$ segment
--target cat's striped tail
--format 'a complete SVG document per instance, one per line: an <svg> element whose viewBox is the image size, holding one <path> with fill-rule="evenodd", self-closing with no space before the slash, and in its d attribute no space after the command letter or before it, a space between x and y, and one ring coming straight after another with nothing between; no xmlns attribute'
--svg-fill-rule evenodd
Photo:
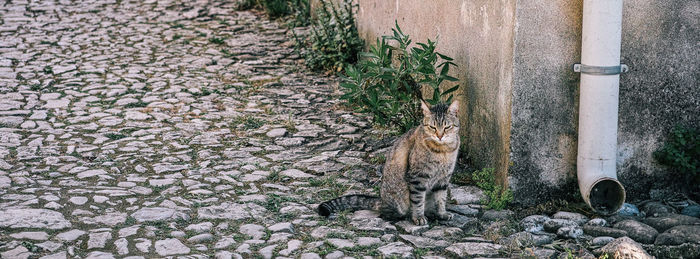
<svg viewBox="0 0 700 259"><path fill-rule="evenodd" d="M354 211L367 209L372 210L378 210L380 203L380 198L376 196L365 195L359 194L349 195L341 196L337 198L321 203L318 207L318 213L322 216L328 216L333 213L346 210Z"/></svg>

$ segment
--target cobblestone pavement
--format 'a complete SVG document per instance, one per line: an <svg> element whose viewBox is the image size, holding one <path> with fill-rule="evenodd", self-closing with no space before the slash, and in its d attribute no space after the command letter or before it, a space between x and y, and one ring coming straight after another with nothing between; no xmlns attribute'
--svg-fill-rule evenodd
<svg viewBox="0 0 700 259"><path fill-rule="evenodd" d="M350 191L369 192L374 190L353 179L366 180L375 167L368 163L371 152L366 121L338 107L332 80L301 71L287 28L248 11L236 12L228 1L12 1L0 5L0 168L0 258L69 258L151 257L181 255L226 258L282 256L312 258L322 255L377 255L384 253L410 254L414 248L396 240L396 228L371 214L328 220L315 215L315 203Z"/></svg>
<svg viewBox="0 0 700 259"><path fill-rule="evenodd" d="M607 224L575 213L528 217L519 223L512 221L513 212L484 210L478 204L484 195L475 187L453 187L451 192L453 220L420 227L404 222L385 222L373 211L345 212L330 220L315 214L317 203L347 193L376 193L377 170L393 137L368 126L367 120L346 110L338 100L337 80L305 71L293 49L289 28L248 11L236 11L229 1L186 1L182 0L144 1L34 1L12 0L0 4L0 258L146 258L176 256L203 258L310 258L443 256L447 257L554 256L563 251L540 247L518 250L525 246L552 244L556 238L577 239L582 235L581 224ZM619 229L605 228L601 235L622 235ZM566 248L586 255L589 251L573 245ZM593 244L600 246L613 240L612 236Z"/></svg>

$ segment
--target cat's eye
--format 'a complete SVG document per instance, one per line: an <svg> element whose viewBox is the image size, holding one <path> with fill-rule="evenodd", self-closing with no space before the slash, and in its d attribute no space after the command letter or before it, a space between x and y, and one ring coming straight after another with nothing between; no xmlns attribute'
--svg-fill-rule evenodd
<svg viewBox="0 0 700 259"><path fill-rule="evenodd" d="M433 130L436 130L436 127L432 126L433 125L428 125L429 128Z"/></svg>
<svg viewBox="0 0 700 259"><path fill-rule="evenodd" d="M451 128L454 126L451 125L449 125L445 127L446 130Z"/></svg>

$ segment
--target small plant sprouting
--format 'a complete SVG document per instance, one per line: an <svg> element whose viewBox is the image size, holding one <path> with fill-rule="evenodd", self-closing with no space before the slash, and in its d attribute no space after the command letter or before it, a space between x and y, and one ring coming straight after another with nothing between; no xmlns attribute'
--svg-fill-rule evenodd
<svg viewBox="0 0 700 259"><path fill-rule="evenodd" d="M127 137L126 135L119 133L108 133L104 136L112 140L118 140Z"/></svg>
<svg viewBox="0 0 700 259"><path fill-rule="evenodd" d="M246 116L241 116L234 119L232 122L235 125L243 125L244 129L255 129L260 127L263 126L264 122L263 120L254 117L249 115L244 115Z"/></svg>
<svg viewBox="0 0 700 259"><path fill-rule="evenodd" d="M215 37L211 37L213 38L209 38L209 42L216 44L219 44L220 45L225 43L225 40L223 38Z"/></svg>
<svg viewBox="0 0 700 259"><path fill-rule="evenodd" d="M52 66L45 66L42 71L46 74L54 74Z"/></svg>
<svg viewBox="0 0 700 259"><path fill-rule="evenodd" d="M679 126L676 126L669 134L666 141L663 146L654 153L654 158L662 164L670 167L677 172L694 177L700 177L700 130L696 129Z"/></svg>
<svg viewBox="0 0 700 259"><path fill-rule="evenodd" d="M512 192L509 188L503 189L503 187L497 184L495 178L495 172L494 168L485 168L480 171L475 171L472 175L472 179L478 187L482 189L487 198L481 202L489 209L502 210L513 200L513 196Z"/></svg>

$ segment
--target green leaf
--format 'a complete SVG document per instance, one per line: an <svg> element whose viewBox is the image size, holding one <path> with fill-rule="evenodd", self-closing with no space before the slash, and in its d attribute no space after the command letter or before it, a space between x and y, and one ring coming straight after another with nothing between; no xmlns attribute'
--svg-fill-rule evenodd
<svg viewBox="0 0 700 259"><path fill-rule="evenodd" d="M448 89L442 93L442 96L446 96L446 95L456 91L459 87L459 85L457 85L453 87Z"/></svg>

